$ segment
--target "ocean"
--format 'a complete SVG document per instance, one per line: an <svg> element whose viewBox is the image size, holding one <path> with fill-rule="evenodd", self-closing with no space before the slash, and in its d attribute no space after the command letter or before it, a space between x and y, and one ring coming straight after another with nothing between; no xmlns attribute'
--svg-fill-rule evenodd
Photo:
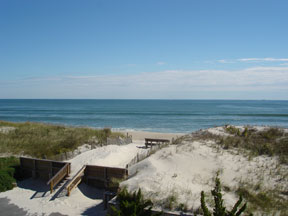
<svg viewBox="0 0 288 216"><path fill-rule="evenodd" d="M75 126L86 126L96 128L110 127L115 130L139 130L157 132L172 132L187 133L198 130L227 124L240 125L267 125L284 127L288 128L288 101L276 101L226 100L69 100L48 100L44 99L34 100L26 99L28 100L0 99L0 120L18 122L23 122L27 121L36 122L42 122Z"/></svg>

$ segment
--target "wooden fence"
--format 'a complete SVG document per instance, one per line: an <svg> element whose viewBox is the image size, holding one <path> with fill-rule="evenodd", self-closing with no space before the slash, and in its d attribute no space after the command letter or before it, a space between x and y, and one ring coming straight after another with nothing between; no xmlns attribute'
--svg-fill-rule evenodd
<svg viewBox="0 0 288 216"><path fill-rule="evenodd" d="M32 158L20 157L20 162L21 170L26 174L24 175L30 176L34 178L38 178L42 179L46 181L50 184L50 191L53 192L53 187L55 187L65 176L69 175L71 167L70 168L71 164L66 162L61 162L49 160ZM51 189L51 182L52 184L52 191Z"/></svg>
<svg viewBox="0 0 288 216"><path fill-rule="evenodd" d="M119 186L119 182L122 180L126 179L128 176L128 170L123 168L107 167L102 166L98 166L86 165L86 167L84 173L84 179L87 184L90 185L94 186L98 188L104 188L113 191L117 190Z"/></svg>
<svg viewBox="0 0 288 216"><path fill-rule="evenodd" d="M34 178L40 178L46 181L53 177L53 176L67 164L66 162L61 162L49 160L42 159L28 158L24 157L20 157L20 165L23 172L29 176L33 177Z"/></svg>
<svg viewBox="0 0 288 216"><path fill-rule="evenodd" d="M150 149L149 147L149 150L145 152L141 153L137 153L137 154L126 166L127 169L133 165L143 160L153 154L158 150L164 147L169 145L168 141L158 145L152 145Z"/></svg>
<svg viewBox="0 0 288 216"><path fill-rule="evenodd" d="M103 189L108 190L111 192L115 192L118 189L120 181L125 180L128 176L128 170L123 168L107 167L103 166L85 165L80 169L77 173L70 181L67 185L66 187L67 191L67 195L70 196L72 190L78 186L81 182L82 180L88 185Z"/></svg>

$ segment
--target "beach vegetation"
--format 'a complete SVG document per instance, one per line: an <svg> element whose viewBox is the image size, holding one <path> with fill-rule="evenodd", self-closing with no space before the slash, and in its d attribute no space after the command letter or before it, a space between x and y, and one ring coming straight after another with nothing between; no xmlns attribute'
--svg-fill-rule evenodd
<svg viewBox="0 0 288 216"><path fill-rule="evenodd" d="M178 201L178 197L176 193L174 191L173 193L169 195L166 199L165 201L164 199L164 208L171 210L176 209L174 208L179 207Z"/></svg>
<svg viewBox="0 0 288 216"><path fill-rule="evenodd" d="M242 196L245 200L249 202L249 206L247 208L248 211L253 212L261 212L266 215L279 215L281 216L288 215L288 211L287 206L288 206L288 202L287 198L284 197L288 195L288 192L286 195L284 191L278 191L278 189L268 190L269 189L264 190L254 186L248 183L244 184L240 184L236 190L236 193L240 196Z"/></svg>
<svg viewBox="0 0 288 216"><path fill-rule="evenodd" d="M201 131L194 133L192 137L185 137L180 141L203 141L212 140L221 147L226 150L231 149L248 150L250 157L263 155L270 156L276 156L281 164L288 164L288 133L284 129L280 128L272 127L266 128L262 130L257 130L252 127L246 126L243 131L233 126L225 126L224 128L227 133L231 135L227 136L224 136L213 134L207 131Z"/></svg>
<svg viewBox="0 0 288 216"><path fill-rule="evenodd" d="M213 213L211 213L206 204L204 191L201 192L201 206L203 213L204 216L240 216L245 210L247 206L245 202L242 206L242 200L243 202L242 196L241 196L230 211L227 210L224 204L224 201L222 197L221 187L221 183L217 173L217 175L215 179L215 186L211 193L214 199L214 204Z"/></svg>
<svg viewBox="0 0 288 216"><path fill-rule="evenodd" d="M153 204L151 200L147 199L145 199L141 191L141 189L138 189L138 191L134 191L133 193L129 193L127 189L128 188L123 188L118 192L117 197L118 208L113 206L110 208L112 208L112 212L111 216L143 216L162 215L160 214L156 214L152 212L152 210Z"/></svg>
<svg viewBox="0 0 288 216"><path fill-rule="evenodd" d="M21 175L19 174L20 170L19 163L19 159L15 157L2 157L4 158L0 158L0 192L6 191L12 189L16 184L16 179L20 177Z"/></svg>
<svg viewBox="0 0 288 216"><path fill-rule="evenodd" d="M40 123L27 122L21 123L16 123L0 121L0 127L11 127L16 128L6 133L0 133L0 152L4 153L8 153L16 155L27 155L38 158L50 158L55 155L75 150L79 146L87 143L95 145L105 145L108 137L112 137L125 136L120 133L111 132L111 128L99 129L72 127Z"/></svg>

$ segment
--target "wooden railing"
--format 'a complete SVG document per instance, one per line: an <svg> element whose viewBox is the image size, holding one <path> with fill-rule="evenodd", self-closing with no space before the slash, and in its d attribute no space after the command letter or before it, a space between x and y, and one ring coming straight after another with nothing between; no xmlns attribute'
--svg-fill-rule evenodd
<svg viewBox="0 0 288 216"><path fill-rule="evenodd" d="M77 173L70 181L67 185L66 187L67 191L67 195L70 196L71 191L80 184L84 175L85 170L86 166L84 165Z"/></svg>
<svg viewBox="0 0 288 216"><path fill-rule="evenodd" d="M48 186L50 183L50 193L53 193L53 189L62 179L68 175L69 175L70 171L70 163L67 163L63 168L56 173L47 183Z"/></svg>

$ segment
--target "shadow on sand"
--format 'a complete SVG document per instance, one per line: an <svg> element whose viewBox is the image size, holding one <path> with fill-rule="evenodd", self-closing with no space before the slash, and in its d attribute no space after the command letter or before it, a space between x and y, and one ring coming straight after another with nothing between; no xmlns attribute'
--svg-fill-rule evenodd
<svg viewBox="0 0 288 216"><path fill-rule="evenodd" d="M92 216L105 216L106 214L106 210L104 210L104 204L102 201L100 204L96 205L85 210L81 215Z"/></svg>
<svg viewBox="0 0 288 216"><path fill-rule="evenodd" d="M78 187L82 194L91 199L99 200L103 200L105 190L103 189L99 189L92 187L91 187L84 183L81 183ZM102 201L101 203L97 204L96 205L85 210L82 214L82 215L93 216L105 216L106 214L106 210L104 210L104 202Z"/></svg>
<svg viewBox="0 0 288 216"><path fill-rule="evenodd" d="M28 189L36 192L30 197L30 199L46 197L47 196L49 196L50 192L49 186L45 184L47 183L43 181L42 180L29 178L22 181L19 181L18 180L17 185L19 188Z"/></svg>
<svg viewBox="0 0 288 216"><path fill-rule="evenodd" d="M50 190L49 185L47 185L45 181L38 179L29 178L21 181L17 182L17 186L20 188L31 190L36 192L30 197L30 199L41 198L46 197L50 195ZM95 204L97 200L103 200L105 190L92 187L91 187L84 183L81 183L78 187L78 188L83 195L91 199L95 200ZM101 216L105 216L106 214L106 210L104 210L104 202L102 201L100 203L85 210L81 215L93 216L94 215ZM64 197L67 193L66 188L65 189L66 184L64 184L55 189L55 193L50 200L51 201L52 201L60 197ZM63 215L61 214L56 212L51 214L51 216L57 215L58 216ZM72 190L71 196L73 196L73 192ZM25 215L25 212L22 214Z"/></svg>

